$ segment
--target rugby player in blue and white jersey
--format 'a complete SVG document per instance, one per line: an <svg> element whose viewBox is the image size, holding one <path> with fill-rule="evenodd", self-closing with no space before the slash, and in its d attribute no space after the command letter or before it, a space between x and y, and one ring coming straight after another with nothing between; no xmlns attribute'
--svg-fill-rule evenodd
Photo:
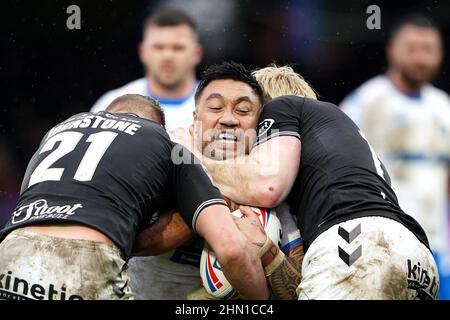
<svg viewBox="0 0 450 320"><path fill-rule="evenodd" d="M196 96L196 108L192 133L194 144L192 148L211 158L218 160L232 159L248 153L256 136L256 128L263 101L263 94L256 80L246 68L236 63L224 63L207 68L203 74ZM203 241L194 240L177 249L180 254L162 255L150 258L146 257L142 258L148 261L147 265L152 267L139 270L146 282L140 283L138 292L145 292L145 296L151 299L202 299L214 298L201 289L200 271L198 267L203 246ZM287 205L276 208L283 230L283 235L281 241L283 252L301 262L303 255L302 244L299 231ZM177 222L175 214L164 232L175 237L180 233L177 228L182 228ZM143 252L147 254L161 251L160 243L156 243L155 248L144 248ZM275 293L277 297L286 298L285 289ZM182 263L183 256L191 258L191 265ZM302 92L315 98L313 90ZM233 210L237 208L235 204L229 201L230 206ZM267 265L271 262L270 258L264 260ZM182 132L180 137L184 139ZM186 140L190 140L190 134Z"/></svg>
<svg viewBox="0 0 450 320"><path fill-rule="evenodd" d="M348 114L364 133L389 171L392 179L392 186L397 195L401 207L421 224L426 232L440 272L440 299L450 299L450 248L448 207L448 182L450 163L450 100L448 94L429 83L437 72L442 59L442 43L439 31L430 19L422 16L407 16L399 21L393 29L387 47L387 56L389 64L387 72L369 80L351 93L341 104L342 110Z"/></svg>
<svg viewBox="0 0 450 320"><path fill-rule="evenodd" d="M166 130L173 130L179 127L187 128L192 122L192 114L195 105L194 96L198 82L195 76L195 68L202 59L202 48L198 40L197 26L194 20L181 10L168 8L156 12L144 21L143 40L139 47L139 57L145 69L145 77L131 82L119 88L106 93L92 106L91 112L103 111L115 98L125 94L138 94L154 98L159 102L166 115Z"/></svg>

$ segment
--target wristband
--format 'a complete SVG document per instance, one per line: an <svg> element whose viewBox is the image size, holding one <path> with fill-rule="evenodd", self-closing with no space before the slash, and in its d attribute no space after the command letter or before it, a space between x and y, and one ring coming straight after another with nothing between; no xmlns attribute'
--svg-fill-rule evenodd
<svg viewBox="0 0 450 320"><path fill-rule="evenodd" d="M262 247L260 248L259 249L257 254L259 256L257 257L261 257L270 250L273 245L274 247L274 245L271 239L267 236L266 235L266 239Z"/></svg>
<svg viewBox="0 0 450 320"><path fill-rule="evenodd" d="M264 269L265 276L268 277L280 266L283 261L285 256L283 252L271 241L268 236L263 246L259 251L259 253L264 252L260 256L262 265Z"/></svg>
<svg viewBox="0 0 450 320"><path fill-rule="evenodd" d="M272 261L268 265L264 267L264 273L266 277L268 277L281 265L284 260L285 256L283 252L282 251L278 249L278 252Z"/></svg>

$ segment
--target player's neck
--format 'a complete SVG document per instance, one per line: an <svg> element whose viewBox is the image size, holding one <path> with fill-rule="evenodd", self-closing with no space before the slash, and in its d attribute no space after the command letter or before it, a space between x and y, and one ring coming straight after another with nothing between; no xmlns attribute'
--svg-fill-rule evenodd
<svg viewBox="0 0 450 320"><path fill-rule="evenodd" d="M190 74L192 75L187 76L184 80L177 85L172 87L167 87L156 81L150 76L147 76L148 82L148 89L152 96L159 98L168 99L178 99L183 98L188 96L192 93L195 88L196 83L195 80L195 74Z"/></svg>
<svg viewBox="0 0 450 320"><path fill-rule="evenodd" d="M388 76L394 85L402 92L408 95L414 95L420 93L423 83L413 84L405 80L403 76L398 71L390 69L387 73Z"/></svg>

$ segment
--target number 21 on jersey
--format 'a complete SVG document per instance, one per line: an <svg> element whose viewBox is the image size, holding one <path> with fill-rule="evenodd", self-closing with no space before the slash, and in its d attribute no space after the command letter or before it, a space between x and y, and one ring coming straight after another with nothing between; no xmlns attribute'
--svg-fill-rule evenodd
<svg viewBox="0 0 450 320"><path fill-rule="evenodd" d="M82 133L70 131L58 134L48 140L42 147L39 154L52 150L56 143L60 142L59 146L40 162L31 175L29 182L28 187L43 181L59 181L61 178L65 169L63 168L50 168L56 161L73 151L83 137ZM79 181L91 181L99 162L106 151L118 134L113 132L106 131L89 135L86 140L90 145L84 155L77 169L73 178Z"/></svg>

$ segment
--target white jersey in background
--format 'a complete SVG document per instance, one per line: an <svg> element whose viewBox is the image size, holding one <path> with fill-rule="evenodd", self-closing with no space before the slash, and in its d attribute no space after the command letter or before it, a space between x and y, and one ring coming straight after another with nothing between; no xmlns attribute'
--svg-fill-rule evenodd
<svg viewBox="0 0 450 320"><path fill-rule="evenodd" d="M447 209L448 203L448 179L450 160L450 99L446 93L428 84L423 87L420 94L413 96L400 91L386 75L380 75L366 82L345 98L341 105L342 109L361 129L386 167L392 180L392 186L399 200L399 204L404 211L415 218L424 229L427 235L432 249L442 255L448 264L450 252L449 246Z"/></svg>
<svg viewBox="0 0 450 320"><path fill-rule="evenodd" d="M151 97L155 99L159 102L165 113L166 125L166 129L170 131L180 127L187 129L189 128L193 121L193 113L195 106L194 96L197 85L196 83L195 88L191 94L185 97L178 99L165 99L152 96L148 88L148 81L145 77L131 82L117 89L109 91L99 98L90 111L93 112L104 111L112 101L118 97L127 94L138 94Z"/></svg>

